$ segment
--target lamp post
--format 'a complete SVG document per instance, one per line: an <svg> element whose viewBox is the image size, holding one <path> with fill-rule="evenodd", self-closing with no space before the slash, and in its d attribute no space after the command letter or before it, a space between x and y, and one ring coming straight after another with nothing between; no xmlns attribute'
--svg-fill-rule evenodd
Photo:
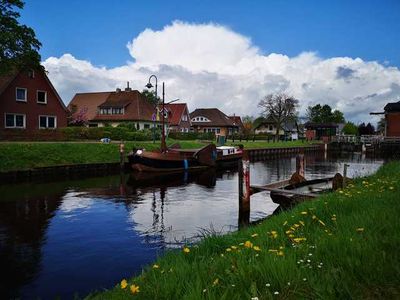
<svg viewBox="0 0 400 300"><path fill-rule="evenodd" d="M149 88L147 89L153 88L153 85L151 83L151 79L154 78L155 78L155 94L156 102L157 102L158 98L157 97L157 84L158 80L156 74L155 76L154 74L150 76L148 82L145 87ZM155 124L157 103L156 104L155 102L154 111L154 115L152 116L153 120L153 143L155 143Z"/></svg>
<svg viewBox="0 0 400 300"><path fill-rule="evenodd" d="M168 149L167 148L165 138L165 85L163 81L162 86L162 132L161 147L161 151L164 152Z"/></svg>

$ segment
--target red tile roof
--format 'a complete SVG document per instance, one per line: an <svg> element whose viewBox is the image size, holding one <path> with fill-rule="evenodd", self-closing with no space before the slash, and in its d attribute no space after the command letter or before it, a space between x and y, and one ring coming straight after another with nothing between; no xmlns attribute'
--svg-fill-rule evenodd
<svg viewBox="0 0 400 300"><path fill-rule="evenodd" d="M76 106L78 111L82 108L87 109L86 117L90 120L94 120L98 121L102 120L107 121L135 121L139 120L148 121L152 121L152 115L154 112L154 108L152 104L136 90L131 91L107 92L76 94L69 104L69 107ZM99 107L105 108L107 107L111 108L120 107L125 109L124 114L106 115L102 115L97 112Z"/></svg>
<svg viewBox="0 0 400 300"><path fill-rule="evenodd" d="M165 108L170 112L168 121L170 125L175 126L179 126L180 123L182 119L182 115L187 107L187 104L185 103L173 103L171 104L167 104L166 103Z"/></svg>
<svg viewBox="0 0 400 300"><path fill-rule="evenodd" d="M233 122L234 124L243 129L244 127L244 125L243 124L240 116L229 116L229 117Z"/></svg>

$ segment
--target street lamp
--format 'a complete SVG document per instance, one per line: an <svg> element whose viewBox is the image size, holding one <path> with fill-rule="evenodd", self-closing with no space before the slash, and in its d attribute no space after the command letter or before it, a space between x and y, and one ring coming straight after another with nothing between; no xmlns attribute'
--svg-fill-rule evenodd
<svg viewBox="0 0 400 300"><path fill-rule="evenodd" d="M157 84L158 80L156 74L155 76L154 74L150 76L148 82L145 87L146 87L149 89L153 88L153 86L151 83L151 79L154 78L155 78L155 96L156 102L154 108L154 112L152 117L153 121L153 143L155 143L155 131L156 111L158 98L157 97Z"/></svg>

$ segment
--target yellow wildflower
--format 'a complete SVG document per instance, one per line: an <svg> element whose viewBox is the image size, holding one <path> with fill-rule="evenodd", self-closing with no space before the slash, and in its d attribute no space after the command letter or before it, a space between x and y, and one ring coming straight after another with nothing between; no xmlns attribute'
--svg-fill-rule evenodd
<svg viewBox="0 0 400 300"><path fill-rule="evenodd" d="M305 223L303 221L299 221L299 223L303 226L305 226Z"/></svg>
<svg viewBox="0 0 400 300"><path fill-rule="evenodd" d="M312 219L317 219L316 215L314 215L313 214Z"/></svg>
<svg viewBox="0 0 400 300"><path fill-rule="evenodd" d="M288 223L286 220L283 224L283 226L287 225Z"/></svg>
<svg viewBox="0 0 400 300"><path fill-rule="evenodd" d="M324 222L320 220L317 221L321 224L321 225L326 226Z"/></svg>
<svg viewBox="0 0 400 300"><path fill-rule="evenodd" d="M301 214L303 215L307 215L307 211L302 211Z"/></svg>
<svg viewBox="0 0 400 300"><path fill-rule="evenodd" d="M336 221L336 217L332 217L331 219L332 221Z"/></svg>
<svg viewBox="0 0 400 300"><path fill-rule="evenodd" d="M294 236L294 234L289 234L288 236L291 238L295 237Z"/></svg>
<svg viewBox="0 0 400 300"><path fill-rule="evenodd" d="M267 251L272 252L278 252L278 250L274 249L270 249Z"/></svg>
<svg viewBox="0 0 400 300"><path fill-rule="evenodd" d="M159 265L155 264L151 267L154 269L159 269Z"/></svg>
<svg viewBox="0 0 400 300"><path fill-rule="evenodd" d="M252 234L251 237L257 237L259 235L256 233L254 234Z"/></svg>
<svg viewBox="0 0 400 300"><path fill-rule="evenodd" d="M363 232L364 230L364 228L357 228L356 231L359 232Z"/></svg>
<svg viewBox="0 0 400 300"><path fill-rule="evenodd" d="M139 287L140 286L138 286L134 284L130 286L130 290L132 294L135 294L140 292Z"/></svg>
<svg viewBox="0 0 400 300"><path fill-rule="evenodd" d="M283 251L279 251L279 253L278 251L276 255L279 256L284 256L284 252Z"/></svg>
<svg viewBox="0 0 400 300"><path fill-rule="evenodd" d="M300 227L300 225L296 224L294 224L295 229L296 228Z"/></svg>
<svg viewBox="0 0 400 300"><path fill-rule="evenodd" d="M188 247L184 247L183 250L184 253L190 253L190 249Z"/></svg>
<svg viewBox="0 0 400 300"><path fill-rule="evenodd" d="M123 279L120 284L121 288L124 289L126 288L128 284L126 279Z"/></svg>
<svg viewBox="0 0 400 300"><path fill-rule="evenodd" d="M218 285L219 281L219 280L217 277L213 282L213 286Z"/></svg>
<svg viewBox="0 0 400 300"><path fill-rule="evenodd" d="M232 249L235 250L237 249L237 246L231 246Z"/></svg>
<svg viewBox="0 0 400 300"><path fill-rule="evenodd" d="M288 230L284 233L289 234L293 232L290 230Z"/></svg>
<svg viewBox="0 0 400 300"><path fill-rule="evenodd" d="M256 251L261 251L261 248L259 246L255 246L252 248Z"/></svg>
<svg viewBox="0 0 400 300"><path fill-rule="evenodd" d="M297 243L299 243L306 240L306 238L302 237L298 238L294 238L293 241Z"/></svg>
<svg viewBox="0 0 400 300"><path fill-rule="evenodd" d="M395 188L392 186L390 186L389 189L392 190Z"/></svg>
<svg viewBox="0 0 400 300"><path fill-rule="evenodd" d="M227 252L231 252L233 250L231 248L227 248L226 251Z"/></svg>
<svg viewBox="0 0 400 300"><path fill-rule="evenodd" d="M252 248L253 246L253 245L250 241L246 241L244 244L245 247L248 248Z"/></svg>
<svg viewBox="0 0 400 300"><path fill-rule="evenodd" d="M340 194L345 193L341 190L339 190L339 193L342 193Z"/></svg>

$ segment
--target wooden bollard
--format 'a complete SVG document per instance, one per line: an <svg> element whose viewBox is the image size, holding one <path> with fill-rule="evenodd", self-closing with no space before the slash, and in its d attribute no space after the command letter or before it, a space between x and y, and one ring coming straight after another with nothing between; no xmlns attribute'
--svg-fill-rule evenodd
<svg viewBox="0 0 400 300"><path fill-rule="evenodd" d="M297 173L303 177L305 177L305 161L304 154L298 154L296 157L296 173Z"/></svg>
<svg viewBox="0 0 400 300"><path fill-rule="evenodd" d="M247 151L243 150L243 155L241 160L239 160L239 174L238 172L239 188L238 192L239 200L239 228L249 225L250 215L250 164L248 155Z"/></svg>
<svg viewBox="0 0 400 300"><path fill-rule="evenodd" d="M347 169L350 165L345 163L343 167L344 167L343 170L343 182L342 187L345 188L346 186L347 170Z"/></svg>

